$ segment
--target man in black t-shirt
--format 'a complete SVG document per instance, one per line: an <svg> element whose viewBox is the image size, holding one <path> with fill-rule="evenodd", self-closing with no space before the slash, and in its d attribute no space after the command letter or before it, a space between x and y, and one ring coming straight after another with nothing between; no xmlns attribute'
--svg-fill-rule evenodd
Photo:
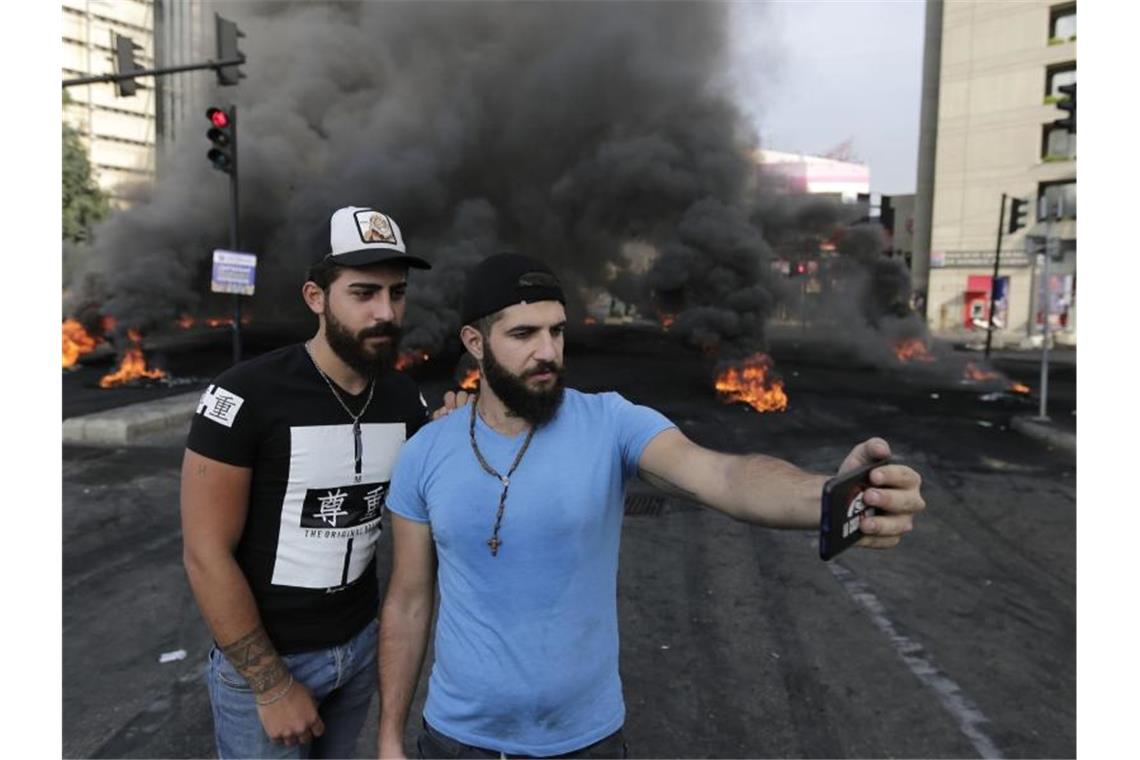
<svg viewBox="0 0 1140 760"><path fill-rule="evenodd" d="M222 373L203 394L192 423L183 465L181 501L185 567L196 599L216 642L209 657L209 681L218 757L350 757L376 686L378 587L375 552L390 473L402 444L427 420L426 404L411 379L391 369L404 315L408 267L431 268L427 261L407 253L400 229L392 218L370 208L349 207L336 210L329 222L330 251L311 267L301 295L320 322L315 337L239 364Z"/></svg>

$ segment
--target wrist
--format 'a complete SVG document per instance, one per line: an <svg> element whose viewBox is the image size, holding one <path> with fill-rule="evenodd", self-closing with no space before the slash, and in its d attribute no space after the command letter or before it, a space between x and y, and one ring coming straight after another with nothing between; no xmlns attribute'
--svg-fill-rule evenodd
<svg viewBox="0 0 1140 760"><path fill-rule="evenodd" d="M259 707L271 705L285 698L293 688L295 680L291 673L289 674L283 686L279 687L271 693L263 692L255 696L255 702Z"/></svg>

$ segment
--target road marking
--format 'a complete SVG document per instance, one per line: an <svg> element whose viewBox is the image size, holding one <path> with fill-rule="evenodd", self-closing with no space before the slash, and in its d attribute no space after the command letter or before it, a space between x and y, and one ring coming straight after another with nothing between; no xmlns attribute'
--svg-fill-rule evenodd
<svg viewBox="0 0 1140 760"><path fill-rule="evenodd" d="M943 705L958 723L962 731L982 757L998 759L1003 757L1000 751L981 728L981 724L989 723L988 719L966 695L958 684L941 672L920 644L899 633L887 616L885 608L875 595L851 571L835 562L829 562L828 567L850 595L869 615L873 623L888 639L894 649L914 675L934 692Z"/></svg>

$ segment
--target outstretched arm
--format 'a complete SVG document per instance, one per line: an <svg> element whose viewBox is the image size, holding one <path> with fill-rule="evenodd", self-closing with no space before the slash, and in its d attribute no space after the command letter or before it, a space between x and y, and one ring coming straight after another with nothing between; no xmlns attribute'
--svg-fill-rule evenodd
<svg viewBox="0 0 1140 760"><path fill-rule="evenodd" d="M820 498L823 485L830 476L805 471L783 460L760 454L735 455L712 451L694 443L673 427L655 436L646 447L639 462L639 475L652 485L718 510L736 519L775 528L810 529L818 527L820 519ZM893 547L913 526L913 515L925 506L919 491L921 482L917 472L904 465L886 465L871 471L872 487L864 496L866 503L881 510L880 515L863 517L860 528L866 534L858 545L879 548ZM872 438L855 447L840 466L839 473L891 456L889 446L881 438Z"/></svg>

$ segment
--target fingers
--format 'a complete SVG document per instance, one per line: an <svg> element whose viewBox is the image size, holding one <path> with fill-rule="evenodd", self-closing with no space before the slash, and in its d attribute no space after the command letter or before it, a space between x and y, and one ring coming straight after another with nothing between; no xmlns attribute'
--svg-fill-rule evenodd
<svg viewBox="0 0 1140 760"><path fill-rule="evenodd" d="M918 472L908 466L899 464L892 464L878 467L871 471L870 476L871 483L876 486L918 490L921 485L921 477Z"/></svg>
<svg viewBox="0 0 1140 760"><path fill-rule="evenodd" d="M866 463L884 459L890 457L891 451L887 441L879 437L872 437L863 443L862 446L866 455Z"/></svg>
<svg viewBox="0 0 1140 760"><path fill-rule="evenodd" d="M466 405L475 398L475 394L471 394L464 390L459 390L455 395L455 407L458 408Z"/></svg>
<svg viewBox="0 0 1140 760"><path fill-rule="evenodd" d="M304 729L298 732L275 737L272 741L287 746L294 746L300 744L306 744L310 742L314 739L323 735L325 731L323 721L318 717L315 722L308 729Z"/></svg>
<svg viewBox="0 0 1140 760"><path fill-rule="evenodd" d="M913 518L911 514L889 515L884 514L870 515L864 513L860 519L859 529L865 536L884 537L899 537L913 530Z"/></svg>
<svg viewBox="0 0 1140 760"><path fill-rule="evenodd" d="M901 540L901 536L863 536L855 545L860 548L883 549L890 549L895 547Z"/></svg>
<svg viewBox="0 0 1140 760"><path fill-rule="evenodd" d="M890 447L884 439L877 437L873 437L856 446L848 455L841 464L839 472L843 473L889 457L891 453Z"/></svg>
<svg viewBox="0 0 1140 760"><path fill-rule="evenodd" d="M902 465L888 465L872 471L870 476L873 486L865 491L863 495L864 503L892 515L911 515L925 509L925 502L920 493L921 478L915 470Z"/></svg>

